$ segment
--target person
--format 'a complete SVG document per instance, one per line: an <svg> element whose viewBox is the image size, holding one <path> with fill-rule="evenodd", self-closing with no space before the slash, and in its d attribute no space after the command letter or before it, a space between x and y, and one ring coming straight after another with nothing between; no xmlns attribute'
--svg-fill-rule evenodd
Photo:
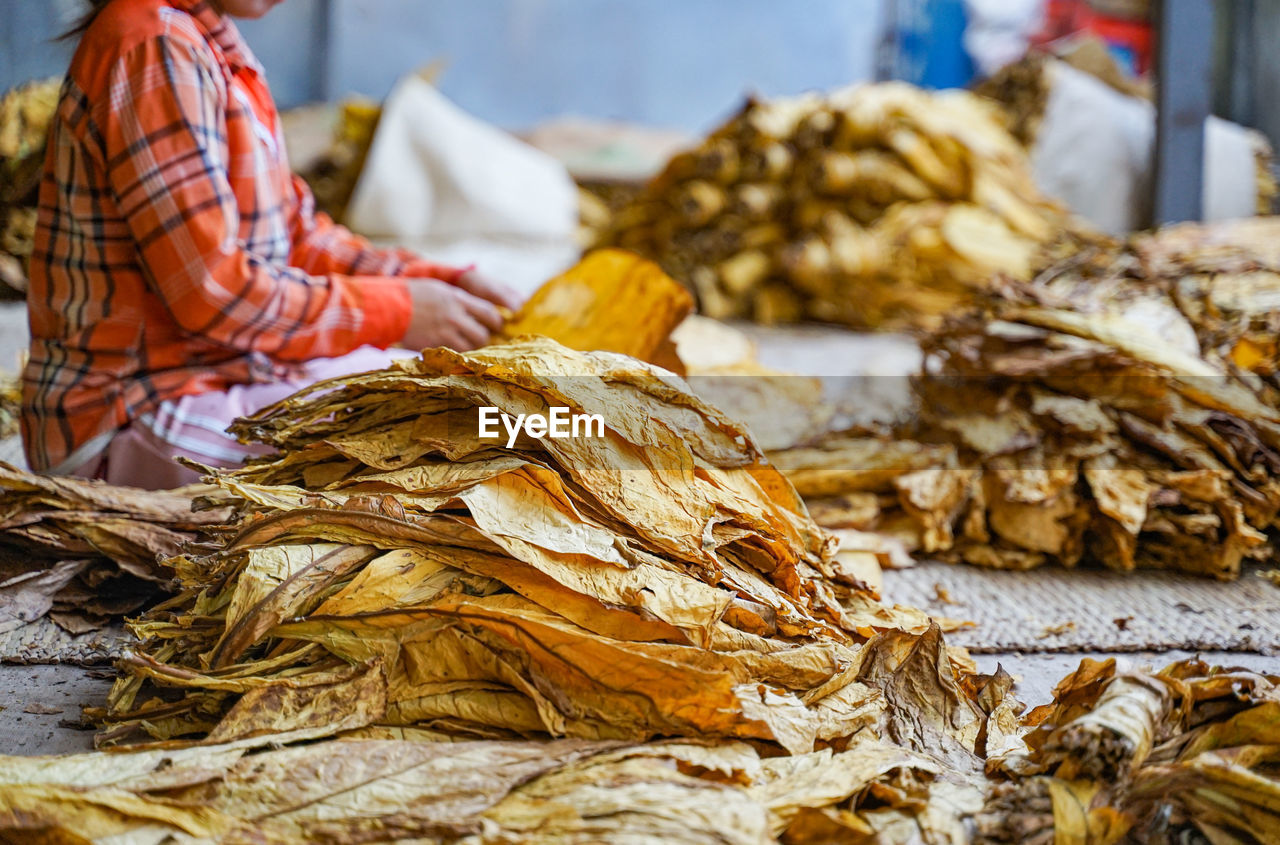
<svg viewBox="0 0 1280 845"><path fill-rule="evenodd" d="M80 36L50 132L29 276L30 357L23 374L22 434L28 463L35 471L88 477L153 489L193 482L198 474L174 461L181 455L208 466L232 466L261 451L237 442L224 431L229 423L320 379L378 368L395 356L392 347L448 346L463 351L483 345L503 323L499 308L519 305L513 292L469 269L440 266L402 249L378 249L317 212L306 184L290 171L279 119L261 67L231 19L261 17L281 0L96 0L73 34Z"/></svg>

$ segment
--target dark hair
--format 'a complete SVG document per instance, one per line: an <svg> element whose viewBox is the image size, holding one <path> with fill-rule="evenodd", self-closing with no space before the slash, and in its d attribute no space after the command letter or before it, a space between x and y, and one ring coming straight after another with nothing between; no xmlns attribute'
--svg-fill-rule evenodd
<svg viewBox="0 0 1280 845"><path fill-rule="evenodd" d="M89 8L76 21L71 28L56 37L58 41L68 41L76 39L83 35L110 0L85 0Z"/></svg>

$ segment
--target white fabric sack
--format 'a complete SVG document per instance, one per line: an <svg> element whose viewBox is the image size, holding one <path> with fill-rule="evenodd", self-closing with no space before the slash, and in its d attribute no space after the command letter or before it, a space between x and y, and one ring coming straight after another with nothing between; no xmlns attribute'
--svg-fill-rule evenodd
<svg viewBox="0 0 1280 845"><path fill-rule="evenodd" d="M411 244L481 237L571 241L577 225L577 190L563 164L504 132L469 115L448 100L438 90L415 74L401 79L386 102L370 151L347 211L346 222L355 230L371 237Z"/></svg>
<svg viewBox="0 0 1280 845"><path fill-rule="evenodd" d="M964 0L967 23L963 36L964 47L977 68L980 77L988 76L1011 62L1017 61L1025 54L1032 35L1042 24L1044 15L1043 0Z"/></svg>
<svg viewBox="0 0 1280 845"><path fill-rule="evenodd" d="M1145 226L1149 218L1155 142L1155 108L1150 102L1118 92L1095 77L1056 60L1047 65L1050 89L1043 120L1032 151L1033 174L1039 187L1106 232L1119 236ZM1206 121L1203 218L1210 221L1252 216L1256 213L1255 132L1212 116Z"/></svg>

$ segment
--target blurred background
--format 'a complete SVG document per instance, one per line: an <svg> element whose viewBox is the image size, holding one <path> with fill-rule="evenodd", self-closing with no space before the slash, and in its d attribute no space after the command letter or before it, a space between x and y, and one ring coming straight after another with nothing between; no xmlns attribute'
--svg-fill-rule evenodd
<svg viewBox="0 0 1280 845"><path fill-rule="evenodd" d="M1280 0L685 0L286 0L261 19L237 23L263 64L280 109L292 166L309 181L320 208L361 234L500 275L527 292L595 246L621 246L653 258L697 293L703 312L770 323L809 319L881 328L882 317L815 305L803 288L838 280L865 292L867 279L887 273L965 287L994 270L1027 275L1026 249L1042 247L1064 224L1028 225L1024 205L1051 198L1100 231L1115 236L1178 220L1222 220L1271 213L1277 192L1273 151L1280 134L1280 54L1271 47L1280 31ZM73 45L56 39L83 11L81 0L0 0L0 90L16 92L1 103L0 296L24 290L45 131ZM927 255L925 230L947 231L971 253L963 262L946 252L943 270L901 270L902 238ZM840 134L850 109L871 108L881 141L868 144ZM932 199L1005 218L943 222ZM994 199L971 175L992 167L1013 199ZM777 143L777 168L749 164L768 152L766 135ZM946 311L945 298L923 307L916 296L906 310ZM940 155L933 167L901 143ZM781 280L794 290L764 297Z"/></svg>
<svg viewBox="0 0 1280 845"><path fill-rule="evenodd" d="M706 128L750 90L776 95L870 79L874 72L876 49L884 24L884 4L876 0L805 0L799 5L768 0L686 0L677 4L652 0L330 0L288 0L261 21L244 21L240 27L266 67L278 103L285 108L357 93L381 100L401 75L436 60L445 65L438 81L442 92L477 117L507 128L524 128L559 115L616 119L695 131ZM0 89L33 78L61 72L70 56L69 45L48 43L81 9L76 0L0 0L0 18L7 26L0 38Z"/></svg>
<svg viewBox="0 0 1280 845"><path fill-rule="evenodd" d="M995 61L1017 57L1017 45L1086 27L1107 37L1117 55L1140 71L1146 70L1150 38L1142 34L1151 4L1134 0L1028 0L805 0L783 3L772 0L682 0L432 0L289 0L261 21L242 23L243 31L265 65L279 104L285 108L358 94L381 100L400 76L433 61L444 64L437 83L444 94L475 116L508 129L522 129L565 115L623 121L700 133L716 124L750 91L774 96L880 78L898 78L931 87L963 86ZM1280 88L1280 51L1270 49L1280 28L1280 0L1211 0L1215 10L1213 105L1218 115L1264 130L1274 143L1280 135L1280 102L1268 93ZM0 0L0 90L30 79L61 73L70 57L70 45L51 41L80 11L78 0Z"/></svg>

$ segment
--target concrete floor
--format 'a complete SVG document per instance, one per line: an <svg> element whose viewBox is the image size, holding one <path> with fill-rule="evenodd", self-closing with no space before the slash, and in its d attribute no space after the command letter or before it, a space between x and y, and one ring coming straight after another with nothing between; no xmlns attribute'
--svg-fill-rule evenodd
<svg viewBox="0 0 1280 845"><path fill-rule="evenodd" d="M29 755L73 753L92 749L92 728L81 724L83 706L102 706L111 684L111 670L91 670L73 666L49 665L40 666L0 665L0 754Z"/></svg>

